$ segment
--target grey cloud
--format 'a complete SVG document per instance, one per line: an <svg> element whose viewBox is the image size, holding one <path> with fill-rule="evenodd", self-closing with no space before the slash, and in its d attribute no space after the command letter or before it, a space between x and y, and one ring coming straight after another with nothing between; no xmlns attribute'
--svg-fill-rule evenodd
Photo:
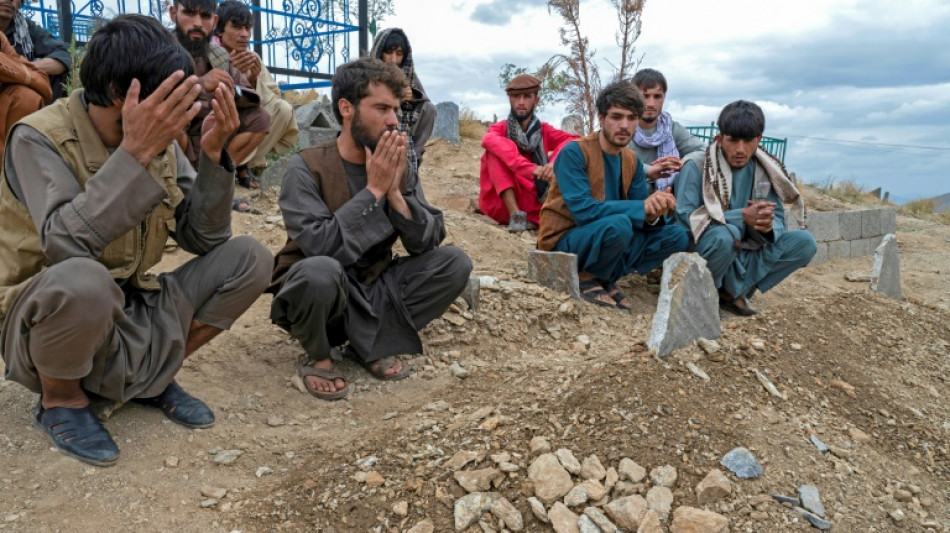
<svg viewBox="0 0 950 533"><path fill-rule="evenodd" d="M471 16L471 20L488 25L493 25L504 26L515 16L527 9L532 7L547 6L547 0L493 0L485 4L482 4L476 7Z"/></svg>

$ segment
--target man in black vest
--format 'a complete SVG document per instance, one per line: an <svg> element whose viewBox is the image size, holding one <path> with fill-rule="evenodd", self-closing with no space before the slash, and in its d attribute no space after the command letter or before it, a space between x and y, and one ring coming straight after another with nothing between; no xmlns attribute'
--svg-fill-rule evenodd
<svg viewBox="0 0 950 533"><path fill-rule="evenodd" d="M299 340L307 354L298 363L298 371L311 394L325 400L341 399L349 393L348 383L330 359L330 348L349 342L348 352L378 380L397 380L409 376L409 365L397 356L422 352L418 331L443 313L461 292L473 267L468 256L455 246L438 247L446 235L442 213L426 202L417 173L407 166L405 133L399 133L397 112L407 81L401 70L377 59L363 58L338 67L333 79L332 106L343 131L335 141L301 151L292 159L283 178L279 202L290 239L276 259L271 319ZM393 258L392 247L398 238L410 256Z"/></svg>

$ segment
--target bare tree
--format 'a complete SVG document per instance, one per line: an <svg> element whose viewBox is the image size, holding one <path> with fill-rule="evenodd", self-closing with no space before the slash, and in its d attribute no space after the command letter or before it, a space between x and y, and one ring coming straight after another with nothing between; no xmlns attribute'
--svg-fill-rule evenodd
<svg viewBox="0 0 950 533"><path fill-rule="evenodd" d="M594 59L595 51L590 48L589 41L580 31L580 0L549 0L548 9L555 12L566 22L559 32L561 44L568 47L569 53L553 55L542 68L542 72L552 74L562 67L568 72L564 91L568 112L579 114L583 118L586 131L593 131L597 114L595 100L601 86L598 67Z"/></svg>
<svg viewBox="0 0 950 533"><path fill-rule="evenodd" d="M620 49L620 66L616 70L616 80L627 79L635 70L640 61L633 58L636 50L634 44L641 32L641 16L645 0L610 0L617 10L618 22L618 31L616 35L616 41Z"/></svg>

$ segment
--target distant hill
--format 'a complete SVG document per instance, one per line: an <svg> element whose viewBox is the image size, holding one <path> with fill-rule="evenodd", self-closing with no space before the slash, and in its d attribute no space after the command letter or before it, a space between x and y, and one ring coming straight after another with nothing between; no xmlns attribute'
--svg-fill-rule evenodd
<svg viewBox="0 0 950 533"><path fill-rule="evenodd" d="M934 212L941 213L950 211L950 192L942 195L932 198L936 203Z"/></svg>

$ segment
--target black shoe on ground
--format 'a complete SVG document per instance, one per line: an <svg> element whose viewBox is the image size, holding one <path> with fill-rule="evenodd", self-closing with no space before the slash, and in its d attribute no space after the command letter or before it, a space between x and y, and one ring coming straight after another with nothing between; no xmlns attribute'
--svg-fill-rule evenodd
<svg viewBox="0 0 950 533"><path fill-rule="evenodd" d="M79 408L56 407L48 409L43 408L40 400L34 411L34 419L36 426L46 434L57 448L67 455L89 464L105 467L116 464L120 451L109 433L89 407Z"/></svg>
<svg viewBox="0 0 950 533"><path fill-rule="evenodd" d="M213 412L204 402L193 397L184 391L176 382L172 381L161 395L151 398L134 398L134 402L144 405L159 408L171 420L183 426L193 429L209 428L214 424L215 418Z"/></svg>

